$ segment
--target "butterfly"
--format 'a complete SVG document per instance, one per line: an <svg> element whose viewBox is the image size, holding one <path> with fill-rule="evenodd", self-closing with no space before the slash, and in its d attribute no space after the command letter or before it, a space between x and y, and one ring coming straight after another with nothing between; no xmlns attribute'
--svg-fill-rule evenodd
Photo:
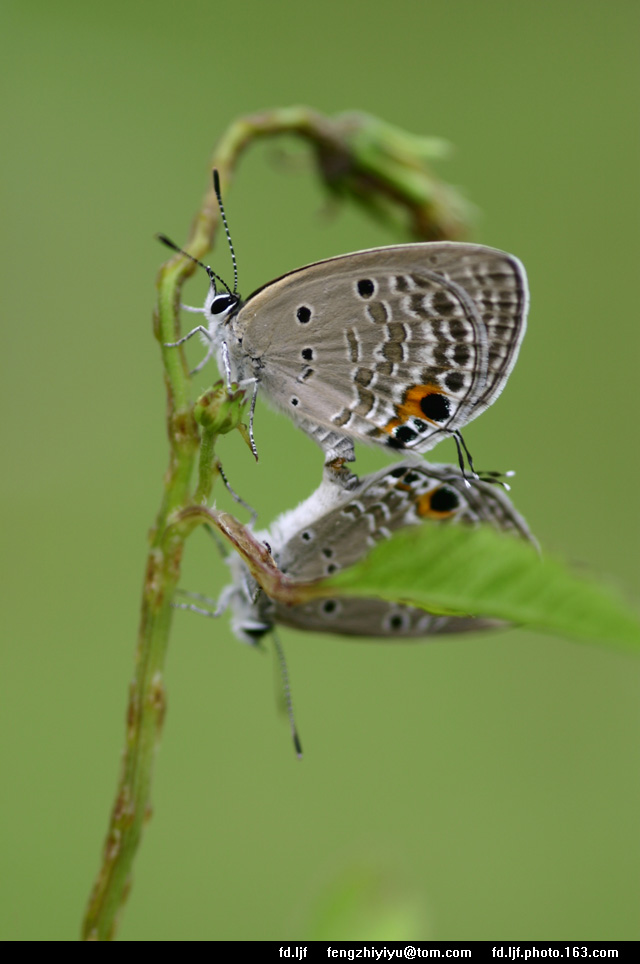
<svg viewBox="0 0 640 964"><path fill-rule="evenodd" d="M535 544L526 523L500 488L476 479L468 485L456 467L406 461L363 477L356 487L348 492L327 477L313 494L296 508L279 516L267 532L256 534L256 538L266 542L280 571L293 579L306 582L325 578L363 559L380 540L391 538L396 531L432 520L445 524L456 523L471 524L484 523L502 531L510 531ZM223 590L215 614L231 607L233 631L242 641L256 643L279 624L303 630L354 636L405 639L489 628L502 625L494 620L472 616L435 615L420 609L375 598L330 595L292 606L266 595L252 578L239 556L233 554L229 560L234 582ZM181 607L212 614L190 604L177 604Z"/></svg>
<svg viewBox="0 0 640 964"><path fill-rule="evenodd" d="M250 433L253 441L253 415L258 388L273 406L286 414L323 449L326 463L341 465L354 460L354 441L389 447L397 453L425 453L446 436L454 436L462 464L460 429L484 411L499 396L516 361L526 326L529 298L525 268L515 256L483 245L452 242L409 243L358 251L324 260L296 269L259 288L243 301L237 291L237 268L215 171L214 183L235 265L233 291L207 266L197 261L207 272L211 283L203 308L188 308L205 316L205 322L171 345L179 345L199 331L209 348L198 370L215 354L228 382L254 383ZM163 235L157 236L170 247L185 254Z"/></svg>

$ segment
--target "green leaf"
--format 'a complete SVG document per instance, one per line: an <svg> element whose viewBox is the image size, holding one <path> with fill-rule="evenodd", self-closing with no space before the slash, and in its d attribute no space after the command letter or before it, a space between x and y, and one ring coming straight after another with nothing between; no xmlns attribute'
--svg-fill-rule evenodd
<svg viewBox="0 0 640 964"><path fill-rule="evenodd" d="M320 896L310 916L310 920L305 930L305 939L317 941L423 941L429 939L431 930L425 911L426 900L423 894L411 888L390 869L362 864L354 864L345 869Z"/></svg>
<svg viewBox="0 0 640 964"><path fill-rule="evenodd" d="M339 594L382 598L437 612L443 611L495 618L558 635L621 645L628 649L640 651L640 622L637 616L612 588L598 583L595 579L577 575L558 559L540 556L530 544L484 526L472 529L426 523L398 533L391 539L380 544L360 563L317 585L317 595Z"/></svg>

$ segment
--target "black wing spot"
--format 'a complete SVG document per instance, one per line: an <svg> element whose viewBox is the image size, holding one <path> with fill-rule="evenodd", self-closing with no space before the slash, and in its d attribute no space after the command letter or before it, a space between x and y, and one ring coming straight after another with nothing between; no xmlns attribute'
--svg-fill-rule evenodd
<svg viewBox="0 0 640 964"><path fill-rule="evenodd" d="M460 504L460 499L457 493L451 489L444 486L436 490L432 495L430 501L431 510L437 512L450 512L455 510Z"/></svg>
<svg viewBox="0 0 640 964"><path fill-rule="evenodd" d="M424 396L420 401L420 407L424 415L431 420L438 422L446 420L450 414L450 407L449 400L443 395L436 393L431 393Z"/></svg>
<svg viewBox="0 0 640 964"><path fill-rule="evenodd" d="M453 353L453 359L456 364L461 367L468 364L471 354L470 348L465 344L457 344Z"/></svg>
<svg viewBox="0 0 640 964"><path fill-rule="evenodd" d="M397 429L395 437L404 443L407 443L414 440L417 436L417 433L411 428L405 425L403 425Z"/></svg>
<svg viewBox="0 0 640 964"><path fill-rule="evenodd" d="M445 377L445 383L448 389L453 392L459 392L464 386L464 376L458 372L450 372Z"/></svg>
<svg viewBox="0 0 640 964"><path fill-rule="evenodd" d="M357 286L358 294L363 298L370 298L374 294L375 290L375 286L373 282L369 279L362 279L357 282Z"/></svg>
<svg viewBox="0 0 640 964"><path fill-rule="evenodd" d="M404 449L405 445L403 441L399 438L390 435L387 441L387 446L393 449Z"/></svg>

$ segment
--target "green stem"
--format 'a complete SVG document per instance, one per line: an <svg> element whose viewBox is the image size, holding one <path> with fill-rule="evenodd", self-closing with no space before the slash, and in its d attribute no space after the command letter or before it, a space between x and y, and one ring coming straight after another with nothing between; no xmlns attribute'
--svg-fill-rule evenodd
<svg viewBox="0 0 640 964"><path fill-rule="evenodd" d="M211 491L215 472L217 471L215 463L215 443L218 435L212 431L203 430L202 434L198 474L198 484L194 496L194 502L197 504L206 504L209 498Z"/></svg>
<svg viewBox="0 0 640 964"><path fill-rule="evenodd" d="M179 533L167 538L168 521L177 508L190 503L189 489L199 445L198 429L190 408L188 373L180 352L162 347L168 403L168 428L170 455L161 507L150 535L150 546L143 589L134 678L130 688L123 765L103 855L103 862L90 899L83 928L83 940L108 940L113 939L118 913L129 888L129 876L149 807L153 760L161 731L165 708L164 663L172 617L171 600L179 578L183 541ZM175 319L179 288L189 266L183 264L167 266L161 270L158 281L158 308L155 323L156 334L161 345L175 338Z"/></svg>

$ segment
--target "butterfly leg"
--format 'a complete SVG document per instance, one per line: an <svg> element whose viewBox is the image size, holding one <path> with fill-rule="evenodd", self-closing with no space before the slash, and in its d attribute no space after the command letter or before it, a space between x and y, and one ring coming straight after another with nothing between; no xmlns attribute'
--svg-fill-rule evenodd
<svg viewBox="0 0 640 964"><path fill-rule="evenodd" d="M231 386L233 380L232 377L229 356L228 344L223 339L221 347L221 355L227 387ZM213 350L213 342L212 344L212 352Z"/></svg>
<svg viewBox="0 0 640 964"><path fill-rule="evenodd" d="M164 347L177 347L183 344L193 336L198 333L202 334L207 340L209 344L205 357L195 368L190 371L190 375L192 376L202 370L202 369L214 355L215 351L215 344L209 331L206 327L199 325L190 331L184 336L177 341L172 343L164 343Z"/></svg>
<svg viewBox="0 0 640 964"><path fill-rule="evenodd" d="M172 608L184 609L213 618L217 618L225 612L229 606L234 592L234 585L228 585L222 591L218 600L214 600L204 594L196 593L180 589L176 589L176 595L179 595L202 602L211 607L209 610L186 603L171 602Z"/></svg>
<svg viewBox="0 0 640 964"><path fill-rule="evenodd" d="M251 525L255 524L258 514L256 510L245 501L234 491L227 478L220 461L216 458L216 468L226 488L234 500L251 514Z"/></svg>
<svg viewBox="0 0 640 964"><path fill-rule="evenodd" d="M470 484L467 478L465 470L464 457L466 455L468 465L474 479L480 479L474 467L472 457L460 432L457 430L451 433L455 443L457 451L460 470L466 486L470 488Z"/></svg>
<svg viewBox="0 0 640 964"><path fill-rule="evenodd" d="M216 618L219 614L203 608L199 607L194 604L173 602L171 604L172 608L184 610L208 617L212 618Z"/></svg>
<svg viewBox="0 0 640 964"><path fill-rule="evenodd" d="M215 346L213 342L211 342L207 350L205 357L189 372L192 377L195 373L196 374L202 370L208 362L215 354Z"/></svg>
<svg viewBox="0 0 640 964"><path fill-rule="evenodd" d="M214 612L217 608L219 602L204 594L189 591L179 588L175 590L175 594L194 600L205 603Z"/></svg>
<svg viewBox="0 0 640 964"><path fill-rule="evenodd" d="M252 452L256 461L258 461L258 454L255 442L253 429L255 409L257 399L258 385L258 379L255 378L250 409L249 426L249 438Z"/></svg>
<svg viewBox="0 0 640 964"><path fill-rule="evenodd" d="M221 613L217 611L212 611L191 603L172 602L171 604L172 608L190 611L191 612L211 618L217 618Z"/></svg>
<svg viewBox="0 0 640 964"><path fill-rule="evenodd" d="M205 336L208 341L212 342L211 336L207 328L201 325L198 325L174 343L164 343L164 347L178 347L184 343L196 334L199 333Z"/></svg>

